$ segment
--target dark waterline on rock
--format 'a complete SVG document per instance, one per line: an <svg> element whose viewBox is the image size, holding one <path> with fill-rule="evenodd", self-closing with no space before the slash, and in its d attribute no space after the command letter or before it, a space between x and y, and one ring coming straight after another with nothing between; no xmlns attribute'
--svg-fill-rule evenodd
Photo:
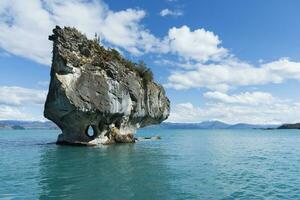
<svg viewBox="0 0 300 200"><path fill-rule="evenodd" d="M139 131L138 136L161 135L162 140L98 147L82 148L54 145L59 130L18 130L0 131L0 199L58 199L158 199L295 199L299 199L300 171L300 132L296 130L184 130L146 129Z"/></svg>

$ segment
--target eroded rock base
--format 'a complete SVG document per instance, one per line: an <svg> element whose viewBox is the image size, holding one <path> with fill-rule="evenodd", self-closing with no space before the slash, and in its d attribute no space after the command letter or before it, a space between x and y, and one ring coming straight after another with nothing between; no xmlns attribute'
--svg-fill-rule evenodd
<svg viewBox="0 0 300 200"><path fill-rule="evenodd" d="M134 137L134 135L133 134L119 135L115 135L113 139L107 139L104 143L102 138L97 138L89 142L85 142L75 141L70 142L62 139L63 134L60 134L56 143L58 145L80 146L95 146L104 145L126 143L132 143L144 141L152 141L161 140L161 137L159 136L138 137Z"/></svg>
<svg viewBox="0 0 300 200"><path fill-rule="evenodd" d="M104 132L98 135L90 136L88 136L86 132L85 135L85 140L79 137L77 138L73 136L77 134L67 133L63 133L59 135L56 144L62 145L83 146L87 146L106 145L120 143L135 143L136 139L133 133L125 133L117 128L113 128L108 132Z"/></svg>

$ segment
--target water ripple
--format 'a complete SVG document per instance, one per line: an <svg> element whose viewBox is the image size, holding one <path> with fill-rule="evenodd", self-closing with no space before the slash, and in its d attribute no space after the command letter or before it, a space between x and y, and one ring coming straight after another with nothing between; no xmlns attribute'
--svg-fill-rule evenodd
<svg viewBox="0 0 300 200"><path fill-rule="evenodd" d="M144 199L225 199L300 199L300 158L300 133L296 131L277 131L245 130L241 131L227 130L178 130L154 129L164 137L160 141L110 146L103 148L79 148L54 145L58 131L31 131L25 133L18 131L0 132L0 199L110 199L115 200ZM138 134L142 135L153 135L151 129L145 129Z"/></svg>

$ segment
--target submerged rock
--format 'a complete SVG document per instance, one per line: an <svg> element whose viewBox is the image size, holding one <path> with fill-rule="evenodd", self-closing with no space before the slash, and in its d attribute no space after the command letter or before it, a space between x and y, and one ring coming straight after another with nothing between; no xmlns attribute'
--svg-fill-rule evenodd
<svg viewBox="0 0 300 200"><path fill-rule="evenodd" d="M57 143L66 144L84 144L88 145L99 144L126 143L135 143L134 134L139 127L143 127L152 124L159 124L169 116L169 101L162 86L154 82L146 68L139 68L131 62L125 59L115 50L108 50L99 45L99 40L88 40L86 36L82 34L74 28L65 27L63 29L57 26L53 31L53 35L48 38L53 41L53 55L51 73L51 79L48 96L45 105L44 116L54 122L62 130L62 134L59 135Z"/></svg>
<svg viewBox="0 0 300 200"><path fill-rule="evenodd" d="M148 137L137 137L136 140L139 141L150 141L155 140L159 140L162 138L159 136L150 136Z"/></svg>

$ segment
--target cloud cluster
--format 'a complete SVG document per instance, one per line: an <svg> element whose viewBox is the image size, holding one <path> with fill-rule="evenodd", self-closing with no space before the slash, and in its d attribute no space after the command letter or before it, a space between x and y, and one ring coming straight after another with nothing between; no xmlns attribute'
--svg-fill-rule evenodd
<svg viewBox="0 0 300 200"><path fill-rule="evenodd" d="M31 104L35 104L40 105L44 104L46 98L47 92L42 90L38 90L25 88L12 86L8 87L9 86L0 86L0 104L2 104L14 106L19 106Z"/></svg>
<svg viewBox="0 0 300 200"><path fill-rule="evenodd" d="M29 1L9 0L2 0L0 4L0 47L10 53L20 56L28 58L43 64L49 64L51 56L51 43L48 39L48 36L55 25L66 26L72 26L77 28L83 32L89 37L93 37L95 33L99 34L102 40L107 42L112 45L122 48L133 54L137 55L143 52L154 51L160 44L159 40L140 24L141 19L146 15L145 11L136 9L129 9L116 12L110 10L107 5L99 1L94 0L90 1L74 0L61 1L55 0L33 0Z"/></svg>
<svg viewBox="0 0 300 200"><path fill-rule="evenodd" d="M7 119L31 120L43 120L42 114L43 106L47 95L47 91L11 86L0 86L0 120Z"/></svg>
<svg viewBox="0 0 300 200"><path fill-rule="evenodd" d="M283 81L292 79L295 80L300 80L300 62L293 62L286 58L283 58L276 61L263 64L261 66L257 67L244 62L233 59L225 60L220 63L204 64L200 63L196 65L194 69L186 70L187 69L174 71L172 73L168 78L168 83L164 85L170 88L179 89L202 88L200 87L208 88L213 90L226 91L231 88L242 86L258 85L262 85L270 83L277 84L282 83Z"/></svg>
<svg viewBox="0 0 300 200"><path fill-rule="evenodd" d="M170 51L187 60L194 60L200 62L205 62L209 60L219 60L227 55L227 50L224 48L219 46L221 42L218 37L218 36L211 32L204 29L197 29L193 31L187 26L183 26L179 28L174 27L169 30L168 35L169 45Z"/></svg>
<svg viewBox="0 0 300 200"><path fill-rule="evenodd" d="M160 12L160 16L164 17L167 16L182 16L183 14L183 12L179 10L171 10L166 8L166 9L161 10Z"/></svg>
<svg viewBox="0 0 300 200"><path fill-rule="evenodd" d="M220 120L229 123L239 123L241 122L255 124L279 124L288 122L289 123L297 122L296 120L300 118L300 103L295 102L288 100L283 100L275 97L268 93L258 92L246 93L230 95L219 93L207 93L203 96L213 101L208 101L204 106L198 107L189 102L175 105L172 107L170 116L168 121L173 122L199 122L209 120Z"/></svg>
<svg viewBox="0 0 300 200"><path fill-rule="evenodd" d="M73 0L62 1L54 0L33 0L29 1L9 0L3 0L0 4L0 47L10 53L28 58L43 64L49 64L51 56L51 43L47 37L55 25L66 26L74 26L91 38L96 32L101 36L101 40L110 45L127 51L134 55L140 55L143 53L171 53L187 60L193 59L200 62L204 62L210 60L217 60L226 55L227 50L219 46L221 42L218 37L211 32L201 29L191 30L186 26L171 28L166 36L162 38L157 38L147 29L141 24L141 20L145 17L146 13L144 10L136 9L128 9L115 12L109 9L108 6L101 1L91 0L93 1ZM163 15L181 15L182 12L165 9L160 13Z"/></svg>
<svg viewBox="0 0 300 200"><path fill-rule="evenodd" d="M12 120L10 119L17 120L41 120L41 117L37 117L37 118L30 113L30 111L24 112L24 110L20 108L3 105L0 105L0 120Z"/></svg>
<svg viewBox="0 0 300 200"><path fill-rule="evenodd" d="M252 92L246 92L239 94L232 95L228 95L228 94L216 91L212 92L207 92L203 94L204 97L208 99L213 100L217 102L220 102L230 104L237 104L254 105L258 105L274 103L274 102L278 101L277 99L273 97L270 93L264 92L258 92L260 91Z"/></svg>
<svg viewBox="0 0 300 200"><path fill-rule="evenodd" d="M186 26L183 27L170 29L168 36L169 42L169 51L177 55L181 58L180 62L163 59L156 62L165 65L170 65L174 67L171 71L166 84L164 86L178 90L204 88L211 90L203 94L206 104L200 107L195 106L189 102L175 105L172 108L170 117L167 121L178 122L197 122L214 119L224 121L230 123L238 123L242 122L258 124L271 123L291 123L300 118L300 104L291 100L281 99L275 97L270 93L257 91L255 92L245 92L238 94L229 94L229 92L242 86L259 86L267 84L280 84L288 80L295 80L300 81L300 62L291 61L288 57L265 63L260 62L259 66L253 65L239 59L225 48L221 46L221 42L216 34L202 29L191 30Z"/></svg>

